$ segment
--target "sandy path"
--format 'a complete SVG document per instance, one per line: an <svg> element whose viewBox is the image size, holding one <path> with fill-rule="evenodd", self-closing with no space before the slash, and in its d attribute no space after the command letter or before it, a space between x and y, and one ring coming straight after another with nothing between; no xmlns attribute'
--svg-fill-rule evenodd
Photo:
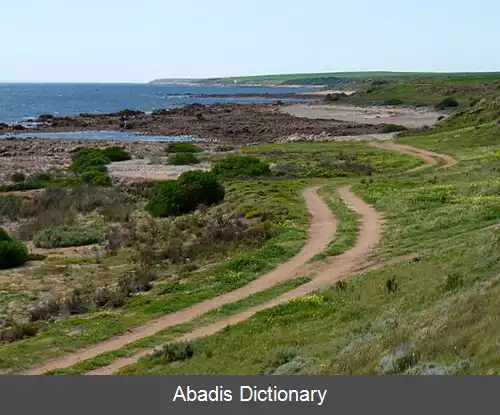
<svg viewBox="0 0 500 415"><path fill-rule="evenodd" d="M440 159L448 166L454 166L458 161L449 155L432 152L427 150L414 147L408 145L398 144L392 142L386 141L382 142L372 142L371 145L381 149L390 150L409 155L416 156L420 157L424 162L424 164L413 169L408 172L410 172L436 165Z"/></svg>
<svg viewBox="0 0 500 415"><path fill-rule="evenodd" d="M337 228L337 221L329 209L317 193L318 188L306 188L303 193L311 218L308 241L301 251L288 261L280 265L276 269L241 288L220 296L197 304L188 308L154 320L139 328L109 340L51 361L43 365L20 373L28 375L37 375L50 370L69 367L83 360L89 359L103 353L119 349L127 344L142 338L152 335L165 328L183 323L226 304L232 303L269 288L282 281L304 276L310 266L307 262L315 255L324 251L334 236Z"/></svg>
<svg viewBox="0 0 500 415"><path fill-rule="evenodd" d="M377 125L380 124L397 124L406 126L410 128L417 128L426 125L434 125L442 114L428 110L420 109L389 107L361 107L349 105L340 105L330 104L326 105L306 104L298 104L289 106L283 107L282 111L294 116L303 118L333 120Z"/></svg>
<svg viewBox="0 0 500 415"><path fill-rule="evenodd" d="M214 334L228 326L242 322L262 310L267 309L331 286L334 282L347 277L353 273L360 271L360 264L366 261L378 242L382 232L382 219L375 209L353 194L349 186L344 186L337 191L347 205L360 214L361 220L357 243L353 248L338 256L325 266L319 266L320 270L312 281L293 290L289 291L274 299L265 303L251 308L215 323L195 330L176 339L176 341L184 341L196 339ZM153 348L143 350L130 357L118 359L107 366L90 371L86 375L110 375L124 367L134 363L141 357L154 352Z"/></svg>

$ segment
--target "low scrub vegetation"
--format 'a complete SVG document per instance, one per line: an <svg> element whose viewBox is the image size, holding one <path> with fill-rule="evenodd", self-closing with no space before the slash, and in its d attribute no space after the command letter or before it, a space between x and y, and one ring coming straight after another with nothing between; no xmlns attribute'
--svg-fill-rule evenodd
<svg viewBox="0 0 500 415"><path fill-rule="evenodd" d="M186 142L171 142L166 146L165 151L168 153L199 153L203 151L202 148L194 144Z"/></svg>
<svg viewBox="0 0 500 415"><path fill-rule="evenodd" d="M159 184L153 197L146 208L155 216L175 216L194 211L202 205L210 206L219 202L224 199L225 192L223 186L219 182L214 174L210 172L196 171L184 172L177 180L166 181Z"/></svg>
<svg viewBox="0 0 500 415"><path fill-rule="evenodd" d="M381 132L384 133L389 133L406 131L407 129L408 128L402 125L392 124L387 124L385 125L384 125Z"/></svg>
<svg viewBox="0 0 500 415"><path fill-rule="evenodd" d="M35 245L40 248L53 248L79 246L89 245L103 242L105 238L105 234L103 232L90 229L84 229L76 226L62 225L59 226L48 228L42 230L36 234L33 241Z"/></svg>
<svg viewBox="0 0 500 415"><path fill-rule="evenodd" d="M437 104L436 103L436 108L440 110L442 110L450 108L455 108L459 106L459 103L455 98L451 97L447 97Z"/></svg>
<svg viewBox="0 0 500 415"><path fill-rule="evenodd" d="M175 165L193 165L198 164L201 162L200 161L196 155L192 153L186 152L178 152L180 153L175 153L170 155L168 158L168 164Z"/></svg>
<svg viewBox="0 0 500 415"><path fill-rule="evenodd" d="M130 160L132 158L130 153L123 148L118 146L113 146L111 147L107 147L102 150L105 155L112 161L110 162L117 162Z"/></svg>
<svg viewBox="0 0 500 415"><path fill-rule="evenodd" d="M224 177L231 178L248 176L250 177L268 175L271 173L269 165L260 160L258 157L252 156L229 156L215 163L214 172L216 174Z"/></svg>
<svg viewBox="0 0 500 415"><path fill-rule="evenodd" d="M23 265L28 259L28 250L25 245L14 240L4 229L0 227L0 269L7 269L17 267Z"/></svg>

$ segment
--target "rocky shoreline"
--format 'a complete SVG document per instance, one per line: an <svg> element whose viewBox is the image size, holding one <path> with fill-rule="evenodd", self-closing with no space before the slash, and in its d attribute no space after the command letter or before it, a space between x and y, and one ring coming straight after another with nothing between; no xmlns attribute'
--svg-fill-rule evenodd
<svg viewBox="0 0 500 415"><path fill-rule="evenodd" d="M139 111L125 110L110 114L83 114L71 117L55 117L50 115L40 116L38 127L26 128L19 126L0 125L0 134L21 132L26 133L84 131L125 131L158 136L189 136L224 143L240 144L272 142L278 138L295 134L304 135L315 135L326 134L332 136L345 136L381 133L383 126L332 120L298 118L280 111L282 103L272 104L216 104L212 105L192 104L185 107L154 111L150 114Z"/></svg>

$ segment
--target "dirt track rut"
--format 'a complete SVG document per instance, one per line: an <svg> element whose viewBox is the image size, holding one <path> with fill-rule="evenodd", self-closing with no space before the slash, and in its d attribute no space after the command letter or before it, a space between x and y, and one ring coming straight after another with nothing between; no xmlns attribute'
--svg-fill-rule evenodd
<svg viewBox="0 0 500 415"><path fill-rule="evenodd" d="M337 228L337 221L330 210L317 194L318 187L304 189L303 196L307 204L307 209L311 216L308 242L298 254L269 273L262 276L241 288L195 305L177 312L172 313L157 319L137 329L87 348L63 356L21 373L25 375L38 375L51 370L69 367L81 361L92 358L103 353L119 349L128 344L139 339L150 336L163 329L171 326L181 324L226 304L232 303L269 288L282 281L299 277L304 275L310 267L308 261L315 255L324 251L334 236Z"/></svg>
<svg viewBox="0 0 500 415"><path fill-rule="evenodd" d="M416 171L433 166L437 164L439 160L442 160L447 166L451 166L456 164L458 161L449 155L437 153L430 151L414 147L408 145L398 144L394 142L384 141L385 142L379 141L375 142L372 142L371 145L382 149L394 151L404 154L420 157L425 163L413 169L408 171L409 172Z"/></svg>
<svg viewBox="0 0 500 415"><path fill-rule="evenodd" d="M366 260L380 239L383 221L380 215L375 209L353 194L349 186L344 186L337 191L347 205L359 213L361 217L360 229L356 245L351 249L333 259L325 266L320 266L320 270L312 281L263 304L251 308L215 323L195 330L175 340L182 341L192 340L214 334L228 326L236 324L248 319L259 311L270 308L327 287L333 283L350 275L362 262ZM118 359L108 366L96 369L87 373L87 375L110 375L124 367L134 363L141 357L150 353L155 349L147 349L127 358Z"/></svg>

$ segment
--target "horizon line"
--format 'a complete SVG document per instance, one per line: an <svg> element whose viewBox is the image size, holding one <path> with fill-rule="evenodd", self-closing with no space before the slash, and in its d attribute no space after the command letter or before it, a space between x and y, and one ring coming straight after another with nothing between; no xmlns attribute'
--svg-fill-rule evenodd
<svg viewBox="0 0 500 415"><path fill-rule="evenodd" d="M336 71L314 72L267 73L266 74L248 75L215 76L205 77L160 77L151 79L147 81L98 81L92 80L84 81L80 80L64 81L32 80L0 80L0 84L148 84L154 81L161 80L195 81L206 80L241 78L253 78L279 76L321 75L342 74L347 74L351 73L358 74L384 73L405 74L494 74L500 73L500 70L491 70L487 71L481 70L457 71L408 71L386 70L374 70L354 71Z"/></svg>

